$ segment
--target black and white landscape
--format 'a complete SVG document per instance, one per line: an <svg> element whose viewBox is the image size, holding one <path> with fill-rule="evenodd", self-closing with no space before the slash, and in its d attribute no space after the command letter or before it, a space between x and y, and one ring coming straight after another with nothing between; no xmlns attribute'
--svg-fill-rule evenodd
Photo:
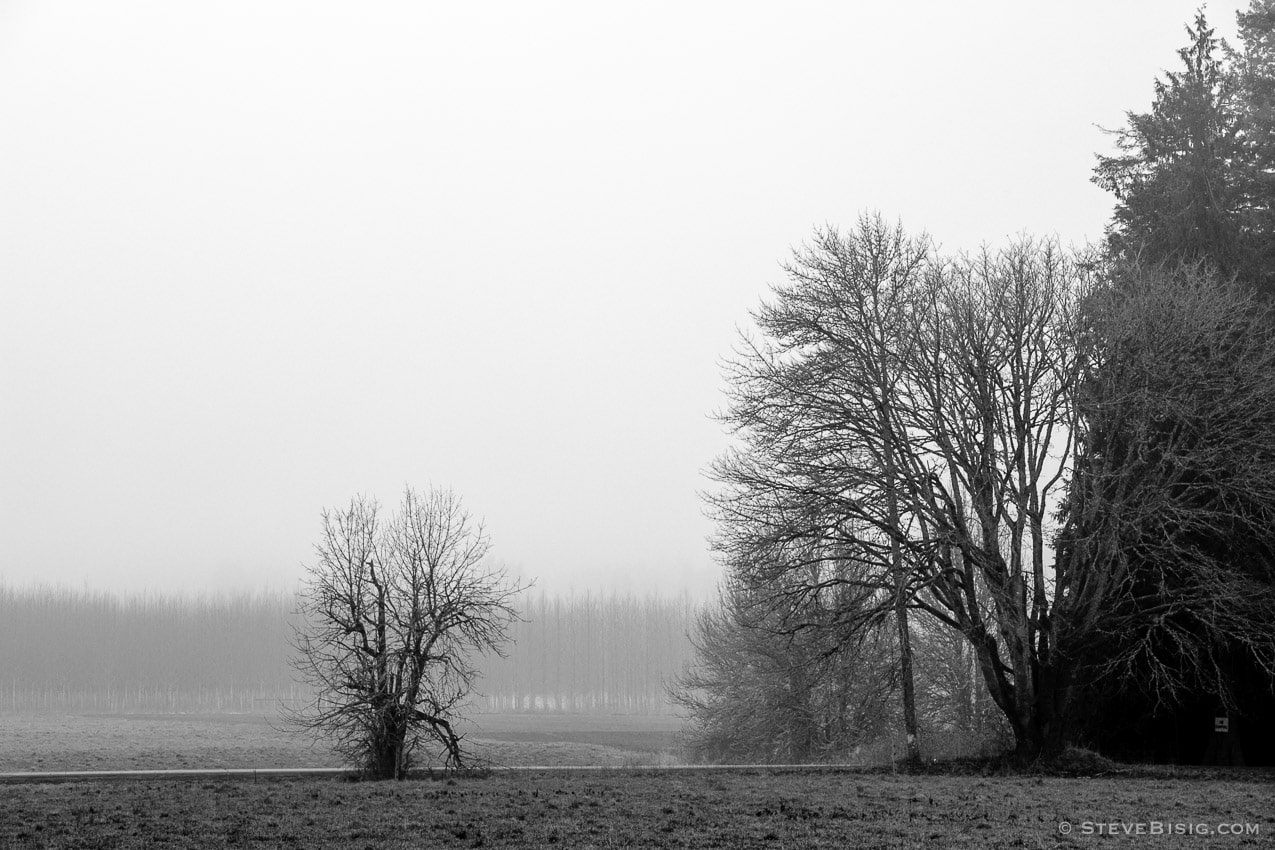
<svg viewBox="0 0 1275 850"><path fill-rule="evenodd" d="M964 3L630 4L43 3L12 0L0 12L0 847L1066 846L1115 840L1234 847L1270 843L1275 764L1275 0L1055 4Z"/></svg>

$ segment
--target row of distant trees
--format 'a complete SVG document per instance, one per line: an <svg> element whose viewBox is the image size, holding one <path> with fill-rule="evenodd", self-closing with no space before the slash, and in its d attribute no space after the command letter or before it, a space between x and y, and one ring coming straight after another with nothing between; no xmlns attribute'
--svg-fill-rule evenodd
<svg viewBox="0 0 1275 850"><path fill-rule="evenodd" d="M695 606L690 597L574 595L566 597L530 594L520 608L523 619L511 624L507 657L486 659L483 663L484 677L481 687L488 710L505 712L552 711L575 713L661 713L670 710L669 684L694 656L689 637Z"/></svg>
<svg viewBox="0 0 1275 850"><path fill-rule="evenodd" d="M1073 741L1109 744L1108 729L1145 736L1125 724L1199 703L1240 716L1250 733L1261 728L1275 678L1275 159L1275 0L1255 0L1239 18L1240 45L1221 45L1201 12L1188 30L1180 67L1157 82L1151 112L1130 113L1115 156L1099 157L1094 180L1117 197L1106 244L1078 251L1031 239L971 255L941 254L930 240L868 214L852 230L823 229L788 262L786 278L754 315L759 335L744 338L728 372L730 403L722 417L740 439L713 467L717 549L729 572L719 607L697 623L699 664L683 682L701 746L745 747L762 756L796 756L844 748L874 722L869 708L890 697L913 761L924 754L926 702L947 643L961 656L1010 731L1020 760L1052 757Z"/></svg>
<svg viewBox="0 0 1275 850"><path fill-rule="evenodd" d="M164 595L149 593L120 595L93 590L35 586L19 587L0 585L0 710L171 711L244 711L295 694L288 659L289 618L293 605L287 596L275 593Z"/></svg>
<svg viewBox="0 0 1275 850"><path fill-rule="evenodd" d="M288 593L164 594L119 594L61 587L16 587L0 584L0 711L53 710L107 712L275 712L280 704L299 705L310 697L292 665L297 600ZM661 713L672 710L666 687L693 655L688 637L695 607L688 597L582 594L555 596L532 591L516 603L523 619L512 623L506 657L479 657L476 706L483 710L509 712Z"/></svg>

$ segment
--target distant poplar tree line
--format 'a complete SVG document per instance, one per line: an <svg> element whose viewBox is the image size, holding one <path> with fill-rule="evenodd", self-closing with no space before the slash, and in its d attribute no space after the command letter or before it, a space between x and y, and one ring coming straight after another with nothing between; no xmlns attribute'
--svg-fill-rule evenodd
<svg viewBox="0 0 1275 850"><path fill-rule="evenodd" d="M512 624L509 656L484 661L485 678L482 687L490 711L514 712L542 710L591 713L659 713L669 711L668 684L693 659L694 651L688 635L695 617L695 603L688 597L583 594L565 596L529 595L522 607L523 621Z"/></svg>
<svg viewBox="0 0 1275 850"><path fill-rule="evenodd" d="M291 665L295 599L285 592L242 592L218 594L121 594L61 587L13 587L0 584L0 712L27 711L148 712L274 712L280 704L297 704L307 696ZM562 597L533 592L519 604L524 619L513 624L507 656L481 658L478 707L485 710L620 713L659 713L671 710L665 685L693 655L688 636L695 611L689 597L581 594Z"/></svg>
<svg viewBox="0 0 1275 850"><path fill-rule="evenodd" d="M121 595L85 589L41 586L18 588L0 585L0 710L66 710L113 712L248 711L296 694L288 659L292 598L284 593L247 593L171 595L148 593Z"/></svg>

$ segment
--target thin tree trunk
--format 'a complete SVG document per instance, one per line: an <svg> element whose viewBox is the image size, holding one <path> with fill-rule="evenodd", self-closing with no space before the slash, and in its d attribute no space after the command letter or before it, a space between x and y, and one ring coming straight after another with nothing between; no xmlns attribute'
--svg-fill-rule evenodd
<svg viewBox="0 0 1275 850"><path fill-rule="evenodd" d="M896 619L898 627L903 710L907 747L907 760L910 764L917 765L921 764L921 756L915 700L913 662L906 600L903 590L904 578L901 574L899 580L900 586L896 602Z"/></svg>
<svg viewBox="0 0 1275 850"><path fill-rule="evenodd" d="M897 536L901 527L901 513L898 501L894 436L887 405L883 404L880 420L880 426L886 470L887 526L894 530L891 541L891 566L895 579L895 610L899 641L899 655L904 724L906 737L906 761L912 765L920 765L921 757L915 702L913 663L907 608L907 579L901 542ZM883 387L883 398L888 398Z"/></svg>

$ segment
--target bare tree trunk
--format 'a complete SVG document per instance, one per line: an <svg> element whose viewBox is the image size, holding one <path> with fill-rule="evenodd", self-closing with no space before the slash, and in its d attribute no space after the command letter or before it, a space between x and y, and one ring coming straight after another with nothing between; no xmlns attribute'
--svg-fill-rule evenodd
<svg viewBox="0 0 1275 850"><path fill-rule="evenodd" d="M915 702L913 660L908 622L908 614L905 596L902 591L903 576L900 576L900 590L896 604L896 620L898 626L901 682L904 722L907 746L907 761L913 765L920 765L921 757Z"/></svg>
<svg viewBox="0 0 1275 850"><path fill-rule="evenodd" d="M890 416L888 388L882 379L881 393L880 431L886 470L887 523L892 532L890 550L891 567L895 578L895 613L899 642L899 656L903 717L906 739L906 761L914 767L922 762L915 703L913 660L908 622L908 575L901 543L897 531L901 526L894 433Z"/></svg>

